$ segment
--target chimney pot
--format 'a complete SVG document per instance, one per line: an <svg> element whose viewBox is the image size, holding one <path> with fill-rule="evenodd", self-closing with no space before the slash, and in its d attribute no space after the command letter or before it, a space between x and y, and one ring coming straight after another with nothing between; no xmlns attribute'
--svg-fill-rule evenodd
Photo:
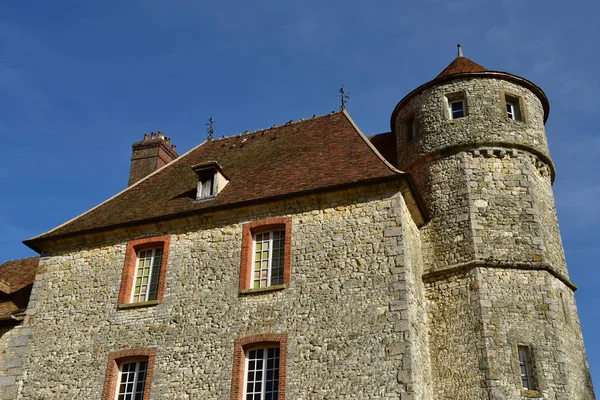
<svg viewBox="0 0 600 400"><path fill-rule="evenodd" d="M148 134L144 134L144 136L143 141L147 141L148 139Z"/></svg>
<svg viewBox="0 0 600 400"><path fill-rule="evenodd" d="M170 137L166 136L164 137L165 143L168 147L170 144Z"/></svg>
<svg viewBox="0 0 600 400"><path fill-rule="evenodd" d="M151 137L149 138L154 139L156 138L156 134L157 133L153 132L151 133Z"/></svg>
<svg viewBox="0 0 600 400"><path fill-rule="evenodd" d="M176 151L176 145L171 145L171 149L174 151Z"/></svg>
<svg viewBox="0 0 600 400"><path fill-rule="evenodd" d="M158 131L158 139L163 139L164 136L162 131Z"/></svg>

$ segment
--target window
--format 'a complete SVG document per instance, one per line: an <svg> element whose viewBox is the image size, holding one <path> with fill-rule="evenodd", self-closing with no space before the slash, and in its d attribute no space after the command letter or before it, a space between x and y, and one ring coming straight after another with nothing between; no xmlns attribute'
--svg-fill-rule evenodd
<svg viewBox="0 0 600 400"><path fill-rule="evenodd" d="M285 230L278 230L266 232L255 233L253 239L254 250L252 288L254 289L283 284L284 260L285 236Z"/></svg>
<svg viewBox="0 0 600 400"><path fill-rule="evenodd" d="M447 118L451 120L463 118L468 115L468 110L466 98L466 94L463 90L458 92L452 93L445 95L444 100L447 110Z"/></svg>
<svg viewBox="0 0 600 400"><path fill-rule="evenodd" d="M280 350L277 346L267 348L254 349L246 351L246 379L244 400L278 400Z"/></svg>
<svg viewBox="0 0 600 400"><path fill-rule="evenodd" d="M270 218L245 224L242 229L242 246L239 287L240 293L256 291L284 289L290 283L291 251L292 219L287 216L282 218Z"/></svg>
<svg viewBox="0 0 600 400"><path fill-rule="evenodd" d="M518 121L522 121L521 105L520 98L508 95L505 95L505 99L506 115L509 119Z"/></svg>
<svg viewBox="0 0 600 400"><path fill-rule="evenodd" d="M115 352L109 354L102 395L101 400L148 400L150 395L156 350L155 348L144 348L140 349L131 349Z"/></svg>
<svg viewBox="0 0 600 400"><path fill-rule="evenodd" d="M233 361L231 400L285 400L286 396L287 338L287 334L260 334L235 340Z"/></svg>
<svg viewBox="0 0 600 400"><path fill-rule="evenodd" d="M449 103L450 111L450 118L453 119L463 118L465 115L465 105L463 100L454 100L456 101L452 101Z"/></svg>
<svg viewBox="0 0 600 400"><path fill-rule="evenodd" d="M213 197L216 195L215 190L215 179L214 174L210 176L202 178L204 179L199 179L198 184L198 193L197 200Z"/></svg>
<svg viewBox="0 0 600 400"><path fill-rule="evenodd" d="M119 365L119 381L117 387L117 391L116 400L143 400L147 371L147 360L143 358L143 360L124 362Z"/></svg>
<svg viewBox="0 0 600 400"><path fill-rule="evenodd" d="M196 199L197 201L204 200L208 200L213 198L226 186L229 181L223 173L221 166L215 161L211 161L194 165L191 168L198 176Z"/></svg>
<svg viewBox="0 0 600 400"><path fill-rule="evenodd" d="M157 299L159 278L162 255L162 247L160 248L156 248L144 250L140 250L137 254L137 265L131 299L131 303L143 302Z"/></svg>
<svg viewBox="0 0 600 400"><path fill-rule="evenodd" d="M534 390L536 389L533 378L532 369L530 350L528 346L518 346L518 353L520 369L520 373L522 384L523 389L530 390Z"/></svg>
<svg viewBox="0 0 600 400"><path fill-rule="evenodd" d="M166 273L170 243L170 236L160 236L133 240L127 243L124 265L118 299L118 308L125 308L158 304L163 301L166 278Z"/></svg>
<svg viewBox="0 0 600 400"><path fill-rule="evenodd" d="M407 139L407 143L411 142L416 136L416 125L414 115L411 114L410 116L406 117L405 122L405 127Z"/></svg>

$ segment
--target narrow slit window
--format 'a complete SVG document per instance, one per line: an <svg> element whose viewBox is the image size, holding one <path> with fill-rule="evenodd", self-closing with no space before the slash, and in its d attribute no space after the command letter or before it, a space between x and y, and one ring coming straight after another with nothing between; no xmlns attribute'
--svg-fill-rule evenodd
<svg viewBox="0 0 600 400"><path fill-rule="evenodd" d="M254 349L246 351L246 367L245 400L277 400L279 391L279 371L280 349L276 347L270 347L272 348Z"/></svg>
<svg viewBox="0 0 600 400"><path fill-rule="evenodd" d="M520 373L522 384L523 389L530 390L535 390L535 386L533 378L532 372L531 356L529 347L525 346L518 346L518 352L520 368Z"/></svg>
<svg viewBox="0 0 600 400"><path fill-rule="evenodd" d="M407 142L411 142L416 136L416 129L415 120L413 114L405 119L405 125L407 138Z"/></svg>
<svg viewBox="0 0 600 400"><path fill-rule="evenodd" d="M160 274L160 269L162 258L162 248L155 248L151 249L140 250L137 255L137 267L135 273L131 302L134 303L150 301L158 299L157 298Z"/></svg>

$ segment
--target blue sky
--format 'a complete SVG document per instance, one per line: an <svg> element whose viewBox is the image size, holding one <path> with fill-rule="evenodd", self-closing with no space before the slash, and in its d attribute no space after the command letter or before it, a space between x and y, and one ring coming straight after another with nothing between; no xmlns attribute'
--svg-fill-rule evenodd
<svg viewBox="0 0 600 400"><path fill-rule="evenodd" d="M596 334L600 325L600 271L597 266L600 184L600 143L598 103L600 55L598 51L600 3L592 1L486 0L356 1L241 1L143 0L87 2L22 0L0 4L0 129L2 133L4 172L0 177L0 261L34 255L20 241L44 232L92 207L126 187L132 143L151 131L163 130L178 147L180 155L205 139L206 120L214 114L217 136L235 134L329 112L338 108L337 91L342 83L352 95L347 109L366 135L389 130L389 117L396 103L408 92L437 75L456 55L456 43L461 43L466 56L490 69L507 71L530 79L544 89L552 107L546 128L557 173L554 189L571 279L580 287L576 294L590 364L596 387L600 387L600 340Z"/></svg>

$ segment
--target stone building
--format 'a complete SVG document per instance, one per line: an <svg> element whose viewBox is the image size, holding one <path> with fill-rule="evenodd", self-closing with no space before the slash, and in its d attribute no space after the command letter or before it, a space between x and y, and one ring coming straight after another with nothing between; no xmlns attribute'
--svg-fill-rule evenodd
<svg viewBox="0 0 600 400"><path fill-rule="evenodd" d="M509 73L488 70L460 55L440 75L406 95L392 111L390 132L367 139L344 111L203 143L181 156L161 132L134 144L128 188L89 211L24 243L41 255L24 320L2 337L4 355L0 379L3 399L341 399L490 400L536 398L564 400L594 399L574 296L575 286L568 277L551 188L555 173L544 130L549 108L545 93L532 82Z"/></svg>

